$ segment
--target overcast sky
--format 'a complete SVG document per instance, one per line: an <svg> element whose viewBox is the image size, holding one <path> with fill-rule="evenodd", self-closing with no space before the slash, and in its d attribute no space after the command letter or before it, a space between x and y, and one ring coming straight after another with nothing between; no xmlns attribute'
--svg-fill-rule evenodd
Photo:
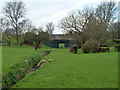
<svg viewBox="0 0 120 90"><path fill-rule="evenodd" d="M46 23L51 22L53 22L54 23L56 27L55 28L54 34L60 34L62 33L61 29L57 27L59 21L71 11L73 10L82 9L86 7L90 8L94 8L97 7L98 4L100 4L100 2L107 1L111 1L109 0L23 0L21 1L25 2L26 8L27 9L26 13L26 17L30 19L34 25L38 27L40 26L44 27ZM3 7L4 7L6 2L10 1L14 1L12 0L1 0L0 3L0 17L2 17L2 12L1 12ZM117 2L120 0L112 0Z"/></svg>

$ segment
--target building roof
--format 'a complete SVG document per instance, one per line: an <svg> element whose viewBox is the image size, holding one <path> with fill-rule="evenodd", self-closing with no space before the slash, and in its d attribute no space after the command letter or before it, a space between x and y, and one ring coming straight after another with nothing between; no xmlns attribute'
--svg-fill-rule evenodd
<svg viewBox="0 0 120 90"><path fill-rule="evenodd" d="M70 37L66 37L66 34L52 34L51 36L51 40L64 40L62 39L67 40L72 40L72 38Z"/></svg>

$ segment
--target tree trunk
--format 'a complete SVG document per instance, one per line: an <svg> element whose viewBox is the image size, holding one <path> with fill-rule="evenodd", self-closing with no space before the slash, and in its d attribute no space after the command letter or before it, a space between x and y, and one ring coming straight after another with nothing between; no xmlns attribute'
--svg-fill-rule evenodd
<svg viewBox="0 0 120 90"><path fill-rule="evenodd" d="M10 42L11 41L7 40L8 44L8 46L10 46Z"/></svg>
<svg viewBox="0 0 120 90"><path fill-rule="evenodd" d="M16 37L17 45L19 45L18 34Z"/></svg>
<svg viewBox="0 0 120 90"><path fill-rule="evenodd" d="M8 45L10 46L10 41L9 39Z"/></svg>
<svg viewBox="0 0 120 90"><path fill-rule="evenodd" d="M35 49L36 51L38 47L40 43L40 42L36 42Z"/></svg>
<svg viewBox="0 0 120 90"><path fill-rule="evenodd" d="M7 41L9 47L10 45L10 40L9 36L7 36Z"/></svg>
<svg viewBox="0 0 120 90"><path fill-rule="evenodd" d="M17 45L19 45L19 39L18 41L19 36L18 35L18 31L17 24L15 30L16 28L16 37Z"/></svg>
<svg viewBox="0 0 120 90"><path fill-rule="evenodd" d="M36 44L35 49L36 51L38 46Z"/></svg>

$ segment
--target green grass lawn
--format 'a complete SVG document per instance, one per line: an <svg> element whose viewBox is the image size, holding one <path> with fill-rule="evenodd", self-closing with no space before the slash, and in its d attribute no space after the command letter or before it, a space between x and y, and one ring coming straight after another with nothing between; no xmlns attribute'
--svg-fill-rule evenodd
<svg viewBox="0 0 120 90"><path fill-rule="evenodd" d="M78 51L78 54L74 54L69 52L69 49L57 49L53 50L51 54L44 58L47 59L53 59L53 61L51 62L46 62L43 67L42 67L36 71L35 70L32 74L28 75L23 79L15 85L14 84L13 88L117 88L118 86L118 53L113 51L113 48L110 48L110 52L108 53L97 53L91 54L93 53L87 54L83 54L81 50Z"/></svg>
<svg viewBox="0 0 120 90"><path fill-rule="evenodd" d="M2 83L1 85L2 81L2 47L0 45L0 90L2 87Z"/></svg>
<svg viewBox="0 0 120 90"><path fill-rule="evenodd" d="M24 58L34 55L39 53L43 53L41 52L45 50L46 49L38 49L36 52L33 47L25 45L21 47L19 46L20 47L16 46L10 46L12 47L7 46L3 46L2 49L2 73L4 74L8 72L10 68L11 67L15 65L15 64L19 64L20 62L24 60Z"/></svg>

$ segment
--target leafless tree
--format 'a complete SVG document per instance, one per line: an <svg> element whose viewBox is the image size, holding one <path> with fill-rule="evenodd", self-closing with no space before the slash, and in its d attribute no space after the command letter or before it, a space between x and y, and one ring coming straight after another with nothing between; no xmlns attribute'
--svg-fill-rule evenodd
<svg viewBox="0 0 120 90"><path fill-rule="evenodd" d="M86 32L85 33L87 37L87 40L94 39L92 40L97 40L98 42L98 44L105 44L108 39L109 35L108 37L108 33L105 29L104 31L104 25L99 23L99 21L95 18L97 17L93 17L93 19L92 17L88 23L87 22L86 28Z"/></svg>
<svg viewBox="0 0 120 90"><path fill-rule="evenodd" d="M99 23L103 24L105 28L106 31L107 29L108 28L110 24L112 24L115 19L116 19L116 15L117 7L115 2L103 2L99 5L98 6L96 9L96 17L98 21L99 19Z"/></svg>
<svg viewBox="0 0 120 90"><path fill-rule="evenodd" d="M117 8L115 4L115 2L103 2L99 5L98 6L95 11L95 13L93 17L89 19L89 21L86 26L86 34L88 39L93 38L91 39L95 39L100 43L98 44L103 43L107 43L107 40L111 37L109 33L110 33L110 31L112 28L112 24L116 17L115 12L116 14L116 8Z"/></svg>
<svg viewBox="0 0 120 90"><path fill-rule="evenodd" d="M52 22L48 22L50 23L47 23L45 27L46 27L46 33L47 31L49 35L51 35L55 29L55 27L53 23Z"/></svg>
<svg viewBox="0 0 120 90"><path fill-rule="evenodd" d="M109 33L111 37L109 37L113 40L116 40L116 42L119 38L120 40L120 35L119 37L120 33L120 22L116 22L112 24L111 27L108 28L110 28Z"/></svg>
<svg viewBox="0 0 120 90"><path fill-rule="evenodd" d="M16 1L12 2L7 2L5 7L3 9L3 13L5 16L5 17L10 23L13 28L16 35L17 46L19 43L18 44L19 41L19 33L21 32L19 28L19 24L20 24L22 20L25 15L25 6L23 2L19 1L18 2Z"/></svg>
<svg viewBox="0 0 120 90"><path fill-rule="evenodd" d="M3 18L0 18L0 33L1 35L3 30L2 29L3 25L2 27Z"/></svg>
<svg viewBox="0 0 120 90"><path fill-rule="evenodd" d="M74 36L75 40L79 40L83 45L87 39L92 38L97 40L101 42L107 40L109 38L108 33L109 28L115 19L116 17L116 8L117 10L116 3L114 2L103 2L95 9L93 9L89 8L91 9L86 8L82 10L79 10L73 13L71 13L66 17L64 17L61 21L59 26L67 33L72 32L73 34L73 38ZM76 39L79 38L81 39Z"/></svg>
<svg viewBox="0 0 120 90"><path fill-rule="evenodd" d="M112 36L109 35L109 31L113 28L111 26L113 25L114 21L115 20L117 16L116 15L117 7L115 2L110 2L112 1L108 2L103 2L99 5L98 6L96 9L96 10L95 14L98 25L96 26L99 27L95 29L98 31L97 37L98 35L100 41L102 39L101 43L102 42L105 42L107 40Z"/></svg>
<svg viewBox="0 0 120 90"><path fill-rule="evenodd" d="M5 19L2 18L1 21L1 23L0 23L3 36L3 38L2 36L3 40L6 40L8 44L8 46L10 46L12 33L13 29L10 27L10 23Z"/></svg>
<svg viewBox="0 0 120 90"><path fill-rule="evenodd" d="M25 33L26 32L31 32L33 27L32 22L30 19L23 19L19 24L19 30L21 35Z"/></svg>
<svg viewBox="0 0 120 90"><path fill-rule="evenodd" d="M49 40L48 32L44 32L42 27L38 27L40 28L34 28L33 30L35 31L32 37L33 37L33 41L35 42L35 50L37 50L38 46L42 43L48 42Z"/></svg>
<svg viewBox="0 0 120 90"><path fill-rule="evenodd" d="M88 23L90 18L93 16L94 13L95 12L91 9L86 8L80 11L80 10L75 11L77 12L71 13L66 17L61 20L59 27L61 27L64 31L68 32L72 31L71 32L79 34L76 36L80 36L75 38L81 38L79 39L83 45L85 42L85 37L84 32L85 34L85 28L87 24Z"/></svg>

